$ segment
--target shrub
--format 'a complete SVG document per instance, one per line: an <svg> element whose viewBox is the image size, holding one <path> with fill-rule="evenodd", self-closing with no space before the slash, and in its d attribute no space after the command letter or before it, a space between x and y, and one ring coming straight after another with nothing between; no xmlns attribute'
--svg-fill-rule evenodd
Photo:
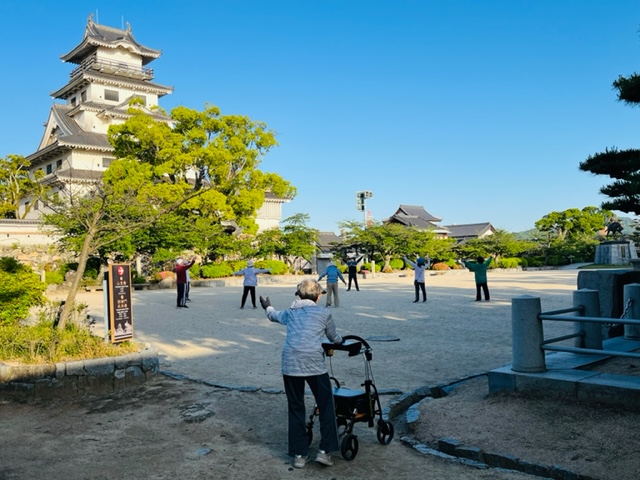
<svg viewBox="0 0 640 480"><path fill-rule="evenodd" d="M60 285L65 282L64 281L64 276L58 271L55 271L51 272L45 272L45 281L46 285Z"/></svg>
<svg viewBox="0 0 640 480"><path fill-rule="evenodd" d="M170 271L161 271L153 274L152 281L153 282L157 283L167 278L173 278L175 277L175 273Z"/></svg>
<svg viewBox="0 0 640 480"><path fill-rule="evenodd" d="M366 270L370 272L371 270L371 263L363 263L361 269L362 270ZM376 262L375 266L375 270L376 272L380 272L382 267L381 263L377 262Z"/></svg>
<svg viewBox="0 0 640 480"><path fill-rule="evenodd" d="M390 265L392 269L397 270L401 270L404 265L404 261L401 259L394 258L390 260Z"/></svg>
<svg viewBox="0 0 640 480"><path fill-rule="evenodd" d="M201 274L203 278L220 278L227 277L232 275L234 271L229 265L225 263L219 264L206 264L201 267Z"/></svg>
<svg viewBox="0 0 640 480"><path fill-rule="evenodd" d="M134 273L132 280L132 283L135 284L141 284L146 283L146 281L145 277L137 275L137 273Z"/></svg>
<svg viewBox="0 0 640 480"><path fill-rule="evenodd" d="M277 260L263 260L255 262L255 268L266 269L270 269L272 275L283 275L289 273L289 269L285 263L281 261Z"/></svg>
<svg viewBox="0 0 640 480"><path fill-rule="evenodd" d="M520 263L518 258L502 258L498 263L497 267L500 268L510 269L518 267Z"/></svg>
<svg viewBox="0 0 640 480"><path fill-rule="evenodd" d="M439 262L437 263L436 263L432 266L432 270L437 271L448 271L452 269L445 263L443 262Z"/></svg>
<svg viewBox="0 0 640 480"><path fill-rule="evenodd" d="M37 305L42 305L44 301L43 293L46 287L40 280L39 276L30 269L22 265L14 259L6 260L10 257L4 257L0 259L0 325L12 325L17 324L28 316L30 308Z"/></svg>

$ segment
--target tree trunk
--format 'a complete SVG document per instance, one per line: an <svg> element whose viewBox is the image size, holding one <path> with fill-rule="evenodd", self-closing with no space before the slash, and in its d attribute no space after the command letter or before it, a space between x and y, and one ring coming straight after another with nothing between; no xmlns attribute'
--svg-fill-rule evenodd
<svg viewBox="0 0 640 480"><path fill-rule="evenodd" d="M389 273L393 272L393 271L390 265L391 255L385 255L384 258L384 265L382 271L385 273Z"/></svg>
<svg viewBox="0 0 640 480"><path fill-rule="evenodd" d="M77 292L82 282L87 263L88 258L93 248L93 242L96 232L97 221L94 221L90 228L88 230L82 245L82 247L78 261L78 267L67 297L56 328L61 331L65 328L67 322L70 317L74 307Z"/></svg>

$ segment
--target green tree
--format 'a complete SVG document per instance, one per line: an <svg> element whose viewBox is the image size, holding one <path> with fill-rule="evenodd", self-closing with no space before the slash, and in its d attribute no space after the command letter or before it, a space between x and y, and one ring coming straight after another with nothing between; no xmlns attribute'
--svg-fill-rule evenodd
<svg viewBox="0 0 640 480"><path fill-rule="evenodd" d="M355 246L362 252L368 255L370 259L378 258L383 261L382 271L387 272L392 271L390 262L393 257L410 256L416 254L442 260L449 256L453 240L437 238L433 232L426 231L404 226L396 223L375 223L364 229L358 221L341 222L341 226L345 231L345 244L347 248Z"/></svg>
<svg viewBox="0 0 640 480"><path fill-rule="evenodd" d="M40 182L44 175L43 170L37 170L32 177L29 172L30 162L20 155L9 154L8 156L0 160L0 217L5 218L25 218L33 208L37 200L42 199L48 189ZM31 200L25 207L24 211L20 214L20 207L21 201L28 198Z"/></svg>
<svg viewBox="0 0 640 480"><path fill-rule="evenodd" d="M283 232L278 228L274 228L272 229L266 230L257 234L256 239L257 246L256 255L261 258L272 259L276 258L283 259L285 254L285 246L283 238Z"/></svg>
<svg viewBox="0 0 640 480"><path fill-rule="evenodd" d="M28 315L30 307L43 304L44 300L43 294L46 287L37 274L32 271L32 269L21 264L12 257L0 257L0 326L9 325L17 325L20 321L25 319Z"/></svg>
<svg viewBox="0 0 640 480"><path fill-rule="evenodd" d="M606 148L604 152L593 154L579 164L579 169L597 175L605 175L614 180L611 184L603 186L599 191L610 199L602 203L602 207L609 210L617 210L629 213L640 214L640 149L619 150L613 146L612 148ZM628 105L633 106L640 104L640 75L634 73L628 77L619 76L612 84L617 93L618 100Z"/></svg>
<svg viewBox="0 0 640 480"><path fill-rule="evenodd" d="M502 229L497 229L493 234L485 236L481 238L475 238L456 246L455 249L462 257L474 259L479 256L484 257L491 255L496 256L496 265L500 258L507 257L516 257L531 249L532 245L530 241L518 240L514 234Z"/></svg>
<svg viewBox="0 0 640 480"><path fill-rule="evenodd" d="M569 239L576 239L585 236L593 236L605 226L607 219L613 214L610 211L591 206L581 209L573 208L560 212L552 212L546 215L535 223L536 228L541 232L549 234L562 240Z"/></svg>
<svg viewBox="0 0 640 480"><path fill-rule="evenodd" d="M278 194L292 196L296 192L288 183L275 174L265 174L257 169L262 158L276 143L274 134L263 124L242 116L223 116L217 107L209 106L202 112L179 107L171 112L172 126L134 109L130 109L131 117L123 124L110 126L108 135L117 157L104 174L102 181L87 192L67 190L50 204L54 213L45 216L45 221L53 226L65 246L79 252L78 270L59 323L62 329L70 314L88 257L100 249L132 237L134 232L161 225L161 220L169 215L190 212L220 224L225 220L232 220L248 229L255 228L255 213L264 200L265 189ZM185 226L192 219L185 218Z"/></svg>
<svg viewBox="0 0 640 480"><path fill-rule="evenodd" d="M317 250L318 234L317 230L307 226L310 216L307 214L298 213L284 219L282 223L282 234L281 238L282 246L282 260L296 273L300 264L297 260L301 258L310 261Z"/></svg>

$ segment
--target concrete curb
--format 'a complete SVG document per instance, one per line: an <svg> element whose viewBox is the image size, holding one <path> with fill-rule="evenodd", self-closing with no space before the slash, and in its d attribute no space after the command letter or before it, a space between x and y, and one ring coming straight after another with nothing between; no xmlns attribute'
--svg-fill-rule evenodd
<svg viewBox="0 0 640 480"><path fill-rule="evenodd" d="M107 357L42 365L26 365L14 366L0 363L0 398L8 398L21 401L68 398L81 395L106 393L122 390L132 386L138 386L152 379L159 371L159 362L157 350L146 344L141 352L112 357Z"/></svg>

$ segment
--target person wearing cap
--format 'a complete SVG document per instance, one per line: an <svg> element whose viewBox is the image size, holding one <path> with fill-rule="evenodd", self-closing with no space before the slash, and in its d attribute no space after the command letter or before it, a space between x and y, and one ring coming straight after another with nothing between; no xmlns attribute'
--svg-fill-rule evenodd
<svg viewBox="0 0 640 480"><path fill-rule="evenodd" d="M329 307L332 305L332 297L335 297L335 307L339 307L340 305L338 293L338 277L346 286L346 281L333 261L331 261L323 273L318 277L318 282L326 276L327 277L326 284L327 297L326 298L326 306Z"/></svg>
<svg viewBox="0 0 640 480"><path fill-rule="evenodd" d="M410 260L405 256L403 258L405 262L411 266L414 270L414 279L415 295L415 299L413 303L417 303L419 300L419 295L420 291L422 292L423 302L427 302L427 297L425 283L425 272L431 264L431 260L428 255L426 260L422 257L418 257L415 263Z"/></svg>
<svg viewBox="0 0 640 480"><path fill-rule="evenodd" d="M475 262L462 260L460 262L465 267L474 273L474 278L476 286L476 301L481 301L481 289L484 293L485 301L489 301L490 297L487 280L487 270L493 258L490 256L485 260L483 257L479 256Z"/></svg>
<svg viewBox="0 0 640 480"><path fill-rule="evenodd" d="M177 296L177 308L189 308L186 304L187 296L186 292L187 288L187 273L190 268L195 264L195 258L188 262L181 258L176 259L176 265L174 270L176 274Z"/></svg>
<svg viewBox="0 0 640 480"><path fill-rule="evenodd" d="M288 406L288 454L293 457L293 467L302 469L309 460L309 447L306 429L305 394L305 383L309 386L319 410L319 417L321 437L319 449L314 461L326 465L333 465L330 453L339 449L339 442L333 395L333 388L327 369L322 343L327 337L332 343L341 344L344 338L338 334L330 311L318 305L323 289L317 281L308 279L300 283L296 292L297 297L289 309L278 311L272 307L269 297L264 298L260 295L260 302L269 320L286 326L286 336L282 351L282 362L281 366Z"/></svg>
<svg viewBox="0 0 640 480"><path fill-rule="evenodd" d="M248 294L250 294L252 303L254 310L256 307L256 287L258 283L257 274L264 273L270 273L271 269L260 269L254 268L254 263L252 259L247 262L247 267L241 270L235 272L232 274L237 276L242 275L244 276L243 287L243 293L241 301L241 309L243 309L245 305Z"/></svg>

